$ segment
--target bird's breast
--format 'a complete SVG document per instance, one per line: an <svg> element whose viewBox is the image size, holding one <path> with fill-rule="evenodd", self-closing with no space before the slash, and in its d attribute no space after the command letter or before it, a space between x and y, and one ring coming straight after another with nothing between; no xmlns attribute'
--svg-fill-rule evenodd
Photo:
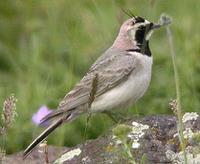
<svg viewBox="0 0 200 164"><path fill-rule="evenodd" d="M91 106L92 113L93 112L99 112L112 109L125 107L130 105L137 101L139 98L143 96L149 85L151 78L152 61L152 57L149 57L145 55L141 55L139 56L138 54L137 59L138 61L136 66L127 80L126 80L117 86L103 94L94 100L94 101Z"/></svg>

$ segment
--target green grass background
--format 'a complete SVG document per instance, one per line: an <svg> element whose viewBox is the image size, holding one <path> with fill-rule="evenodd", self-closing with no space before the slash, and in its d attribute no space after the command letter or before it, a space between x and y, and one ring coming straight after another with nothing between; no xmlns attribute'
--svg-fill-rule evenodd
<svg viewBox="0 0 200 164"><path fill-rule="evenodd" d="M54 1L48 0L8 0L0 2L0 103L3 107L4 100L13 92L18 99L17 106L17 111L18 115L13 126L8 133L5 150L10 153L24 149L39 132L43 128L38 128L31 122L31 118L41 105L46 104L50 109L55 109L64 96L84 75L90 66L101 53L111 45L116 36L121 23L128 18L120 9L128 9L132 10L134 14L144 17L150 21L157 22L161 13L168 13L173 19L172 29L177 56L177 63L181 87L181 98L183 111L199 111L200 107L200 41L200 9L199 11L200 1L194 0L101 0L58 0ZM127 110L128 115L172 114L168 104L170 100L175 97L175 90L173 69L165 30L164 28L155 32L151 39L151 48L154 59L153 72L151 84L145 96L133 107ZM95 138L105 132L113 123L110 119L102 114L93 116L86 131L86 117L81 117L71 123L65 125L50 136L48 140L48 144L72 146L82 142L88 138Z"/></svg>

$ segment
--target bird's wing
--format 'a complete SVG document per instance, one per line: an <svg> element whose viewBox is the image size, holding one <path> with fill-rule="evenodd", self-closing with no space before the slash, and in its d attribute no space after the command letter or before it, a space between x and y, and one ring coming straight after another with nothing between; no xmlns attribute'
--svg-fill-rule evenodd
<svg viewBox="0 0 200 164"><path fill-rule="evenodd" d="M97 97L101 95L114 87L118 85L128 78L130 73L133 71L136 66L136 60L134 56L125 51L108 50L108 51L95 62L90 69L87 75L77 84L73 90L66 95L61 103L60 102L59 109L62 110L71 110L81 105L88 103L91 95L91 92L94 86L93 85L94 79L96 79L96 86L95 97Z"/></svg>
<svg viewBox="0 0 200 164"><path fill-rule="evenodd" d="M88 106L90 106L93 100L97 97L103 94L109 90L120 84L128 78L131 72L135 70L137 63L138 63L134 55L129 53L125 51L121 51L112 49L109 49L99 58L97 60L92 66L87 74L83 78L74 88L74 89L67 94L61 102L58 107L58 110L56 110L52 112L46 116L41 120L41 123L61 117L62 117L63 114L71 114L80 113L84 111L81 111L73 110L82 105L88 104ZM95 90L94 94L92 92ZM93 83L96 81L96 84Z"/></svg>
<svg viewBox="0 0 200 164"><path fill-rule="evenodd" d="M42 122L48 121L55 120L49 127L30 144L24 152L23 156L26 157L35 147L37 145L42 141L53 131L64 122L70 121L77 117L81 111L73 110L80 105L87 104L90 106L92 101L98 96L103 94L114 87L120 84L129 77L130 73L134 71L136 67L137 61L134 57L126 52L123 52L111 50L106 52L103 56L101 56L91 68L86 76L81 80L79 84L76 85L74 89L65 96L63 100L59 105L58 109L48 115L42 119ZM94 94L90 93L94 92Z"/></svg>

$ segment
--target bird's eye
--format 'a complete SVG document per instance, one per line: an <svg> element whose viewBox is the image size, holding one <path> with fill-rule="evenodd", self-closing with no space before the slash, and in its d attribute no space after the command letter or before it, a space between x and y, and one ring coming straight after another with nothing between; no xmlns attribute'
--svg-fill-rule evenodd
<svg viewBox="0 0 200 164"><path fill-rule="evenodd" d="M131 21L130 25L132 26L136 23L134 21Z"/></svg>
<svg viewBox="0 0 200 164"><path fill-rule="evenodd" d="M145 26L139 26L138 29L140 30L144 30L145 28Z"/></svg>

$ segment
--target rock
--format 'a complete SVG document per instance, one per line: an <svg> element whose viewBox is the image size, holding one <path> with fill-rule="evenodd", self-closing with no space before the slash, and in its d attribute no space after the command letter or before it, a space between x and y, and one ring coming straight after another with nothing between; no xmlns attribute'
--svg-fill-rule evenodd
<svg viewBox="0 0 200 164"><path fill-rule="evenodd" d="M177 131L177 122L176 117L172 116L149 116L139 119L134 119L130 120L123 124L119 124L115 127L107 134L96 139L87 141L83 144L78 145L72 148L60 148L52 146L48 146L48 156L50 163L52 163L81 164L79 163L88 164L131 163L139 163L141 162L150 164L161 163L183 163L183 154L179 141ZM186 146L186 151L188 159L188 164L199 164L200 158L200 116L196 114L191 114L191 119L188 112L184 120L184 134ZM16 164L20 163L21 164L25 163L34 164L45 163L45 158L43 153L39 153L37 148L31 154L28 158L23 161L22 158L22 152L15 154L7 156L4 161L7 164L11 163ZM192 118L193 115L196 118Z"/></svg>

